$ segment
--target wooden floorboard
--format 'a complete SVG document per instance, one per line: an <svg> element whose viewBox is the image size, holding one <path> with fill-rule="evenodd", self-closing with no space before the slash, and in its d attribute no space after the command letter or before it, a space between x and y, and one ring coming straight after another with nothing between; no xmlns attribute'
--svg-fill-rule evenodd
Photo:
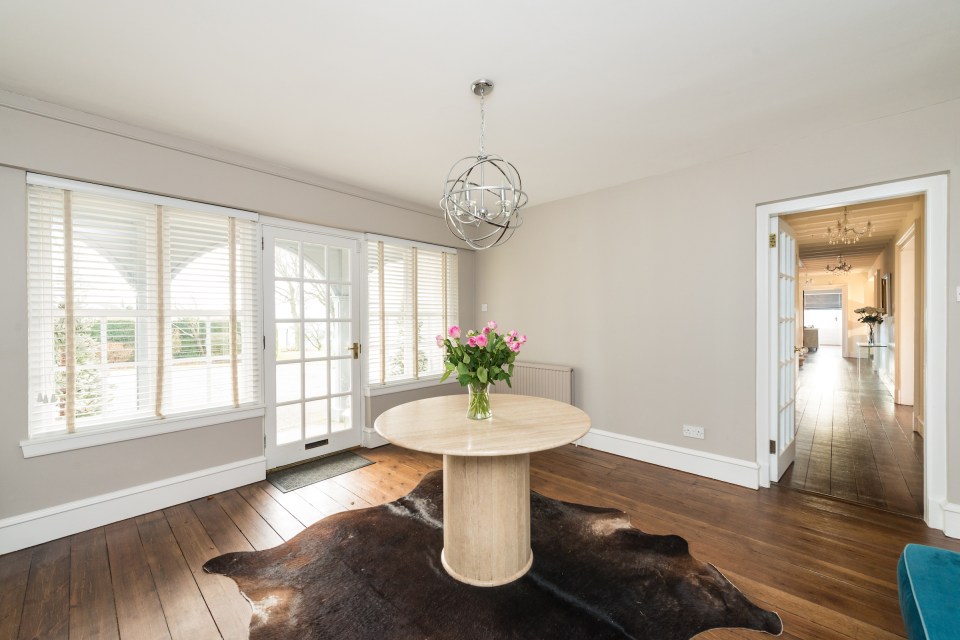
<svg viewBox="0 0 960 640"><path fill-rule="evenodd" d="M237 490L231 490L216 495L215 499L219 505L235 524L254 548L260 550L274 547L282 543L283 539L269 524L240 494Z"/></svg>
<svg viewBox="0 0 960 640"><path fill-rule="evenodd" d="M33 555L25 592L18 638L25 639L39 638L64 639L69 638L69 608L70 538L64 538L41 546Z"/></svg>
<svg viewBox="0 0 960 640"><path fill-rule="evenodd" d="M17 638L19 631L28 579L34 548L30 548L0 556L0 638Z"/></svg>
<svg viewBox="0 0 960 640"><path fill-rule="evenodd" d="M171 637L175 640L207 640L219 638L220 634L178 543L162 511L157 511L135 518L147 560L165 616Z"/></svg>
<svg viewBox="0 0 960 640"><path fill-rule="evenodd" d="M252 612L232 580L202 572L203 562L220 554L275 546L325 516L408 494L425 472L441 468L442 458L389 446L361 452L376 464L284 494L264 481L0 557L0 638L245 638ZM756 491L587 449L570 446L531 455L531 488L558 499L623 509L637 528L654 534L677 534L688 540L692 555L714 565L758 604L778 612L786 624L783 638L797 640L891 639L905 637L897 603L896 562L905 543L914 542L960 550L960 541L950 540L914 518L778 486ZM828 422L845 430L851 447L873 441L880 452L879 464L899 466L917 456L915 448L890 445L890 434L903 417L881 404L853 408L847 399L826 402L810 393L802 401L801 421L816 426L807 443L812 449ZM713 640L766 637L744 630L713 630L698 637ZM871 463L856 455L855 486L868 474ZM865 435L870 423L887 432Z"/></svg>
<svg viewBox="0 0 960 640"><path fill-rule="evenodd" d="M104 527L119 628L121 637L163 640L171 637L153 578L147 563L135 520L125 520Z"/></svg>
<svg viewBox="0 0 960 640"><path fill-rule="evenodd" d="M120 637L114 601L113 586L110 573L105 534L103 528L99 528L74 535L71 540L70 593L70 607L69 634L70 640L112 640Z"/></svg>
<svg viewBox="0 0 960 640"><path fill-rule="evenodd" d="M192 508L184 504L164 510L165 515L181 550L221 635L226 638L243 637L247 632L251 616L250 607L240 594L234 582L223 580L219 576L208 574L202 570L202 565L208 560L222 553L215 545Z"/></svg>
<svg viewBox="0 0 960 640"><path fill-rule="evenodd" d="M856 359L841 357L840 347L822 346L818 351L807 355L798 380L797 411L796 459L780 480L781 486L828 495L857 503L918 517L923 515L923 495L922 438L912 431L912 407L896 405L867 358L862 360L858 377Z"/></svg>

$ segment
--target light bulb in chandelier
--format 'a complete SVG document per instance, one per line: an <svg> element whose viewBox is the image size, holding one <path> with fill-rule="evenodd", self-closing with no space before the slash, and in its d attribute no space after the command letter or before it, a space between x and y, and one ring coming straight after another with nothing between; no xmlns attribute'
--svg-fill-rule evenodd
<svg viewBox="0 0 960 640"><path fill-rule="evenodd" d="M444 211L446 223L453 234L475 249L486 249L506 242L522 223L520 209L527 203L527 195L523 192L521 178L515 166L498 156L487 154L485 148L485 124L484 97L492 91L493 83L482 79L472 83L471 89L480 99L481 122L479 153L475 156L467 156L456 162L450 170L444 182L444 193L439 205Z"/></svg>

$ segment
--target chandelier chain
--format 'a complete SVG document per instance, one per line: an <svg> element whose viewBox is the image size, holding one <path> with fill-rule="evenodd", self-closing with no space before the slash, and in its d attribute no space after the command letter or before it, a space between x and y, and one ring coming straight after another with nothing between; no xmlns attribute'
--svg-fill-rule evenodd
<svg viewBox="0 0 960 640"><path fill-rule="evenodd" d="M485 115L484 90L481 86L479 95L480 99L480 125L479 148L479 153L480 157L485 156Z"/></svg>

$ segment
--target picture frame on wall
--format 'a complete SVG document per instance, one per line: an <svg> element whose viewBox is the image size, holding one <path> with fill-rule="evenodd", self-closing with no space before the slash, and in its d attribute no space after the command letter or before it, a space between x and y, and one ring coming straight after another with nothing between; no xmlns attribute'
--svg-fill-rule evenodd
<svg viewBox="0 0 960 640"><path fill-rule="evenodd" d="M880 280L880 301L881 305L884 310L886 315L892 315L893 311L892 278L892 273L885 273Z"/></svg>

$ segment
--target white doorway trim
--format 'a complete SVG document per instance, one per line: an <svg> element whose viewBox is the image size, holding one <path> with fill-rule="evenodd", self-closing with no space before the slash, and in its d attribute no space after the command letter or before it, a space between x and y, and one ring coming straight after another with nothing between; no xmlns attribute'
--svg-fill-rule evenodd
<svg viewBox="0 0 960 640"><path fill-rule="evenodd" d="M960 507L946 503L947 471L947 365L946 355L947 323L947 257L948 175L939 174L759 205L756 209L757 284L756 423L757 462L760 470L759 485L770 487L769 443L770 379L775 373L770 358L777 350L771 345L770 322L770 285L768 232L771 217L884 199L917 195L925 195L925 246L924 303L925 307L924 378L925 433L924 448L924 521L932 528L944 530L945 511L953 515ZM960 538L960 527L949 526L944 533Z"/></svg>

